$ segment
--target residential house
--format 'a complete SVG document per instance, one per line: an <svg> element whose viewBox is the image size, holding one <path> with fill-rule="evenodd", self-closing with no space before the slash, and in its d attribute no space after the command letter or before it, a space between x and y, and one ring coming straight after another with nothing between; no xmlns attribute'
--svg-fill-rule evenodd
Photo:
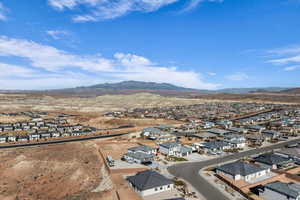
<svg viewBox="0 0 300 200"><path fill-rule="evenodd" d="M0 135L0 143L6 143L7 141L7 135Z"/></svg>
<svg viewBox="0 0 300 200"><path fill-rule="evenodd" d="M229 131L240 134L245 134L249 131L247 129L234 127L231 127L227 129Z"/></svg>
<svg viewBox="0 0 300 200"><path fill-rule="evenodd" d="M262 154L254 158L254 161L259 164L263 166L270 167L268 168L276 169L282 167L284 167L292 163L292 159L291 161L290 159L285 157L278 154L272 153L264 153L266 154Z"/></svg>
<svg viewBox="0 0 300 200"><path fill-rule="evenodd" d="M157 128L161 130L162 131L170 131L174 129L175 127L171 125L161 125L154 127Z"/></svg>
<svg viewBox="0 0 300 200"><path fill-rule="evenodd" d="M24 131L25 130L29 130L31 128L29 127L31 126L27 125L22 127Z"/></svg>
<svg viewBox="0 0 300 200"><path fill-rule="evenodd" d="M193 137L195 137L199 138L203 140L212 139L216 139L217 137L217 135L209 132L202 132L200 133L194 134Z"/></svg>
<svg viewBox="0 0 300 200"><path fill-rule="evenodd" d="M248 129L253 132L257 132L260 133L267 128L257 125L251 125L253 126L248 126Z"/></svg>
<svg viewBox="0 0 300 200"><path fill-rule="evenodd" d="M124 160L131 162L139 163L140 164L152 162L154 158L154 155L153 154L149 154L142 152L129 152L123 155L123 157Z"/></svg>
<svg viewBox="0 0 300 200"><path fill-rule="evenodd" d="M40 133L40 138L42 138L46 139L51 138L51 133L47 132L42 132L44 133Z"/></svg>
<svg viewBox="0 0 300 200"><path fill-rule="evenodd" d="M227 149L231 149L232 148L231 144L227 143L229 142L219 141L210 141L212 142L208 142L202 143L202 144L200 148L204 150L206 154L207 153L218 153L223 151Z"/></svg>
<svg viewBox="0 0 300 200"><path fill-rule="evenodd" d="M273 130L264 130L263 129L262 134L265 138L267 140L271 140L276 139L280 137L281 133Z"/></svg>
<svg viewBox="0 0 300 200"><path fill-rule="evenodd" d="M134 189L136 191L142 196L152 195L158 193L173 190L174 186L173 182L162 175L152 170L145 170L147 171L138 172L136 175L128 177L127 179L130 184Z"/></svg>
<svg viewBox="0 0 300 200"><path fill-rule="evenodd" d="M230 133L230 131L221 129L213 128L206 131L214 134L218 136L224 136Z"/></svg>
<svg viewBox="0 0 300 200"><path fill-rule="evenodd" d="M264 176L271 171L270 170L270 169L262 167L258 165L256 165L241 161L238 161L234 162L222 165L216 168L216 173L219 175L224 176L234 181L241 180L248 182Z"/></svg>
<svg viewBox="0 0 300 200"><path fill-rule="evenodd" d="M36 133L32 133L30 134L29 135L29 139L30 141L35 140L41 139L40 138L40 134Z"/></svg>
<svg viewBox="0 0 300 200"><path fill-rule="evenodd" d="M142 136L149 138L153 138L156 139L156 137L158 134L159 136L162 131L159 129L154 127L150 127L148 128L143 129L142 134Z"/></svg>
<svg viewBox="0 0 300 200"><path fill-rule="evenodd" d="M25 135L20 135L19 137L18 135L17 141L20 142L27 142L29 139L29 137Z"/></svg>
<svg viewBox="0 0 300 200"><path fill-rule="evenodd" d="M3 130L4 131L13 131L15 129L11 126L6 126L8 127L4 127Z"/></svg>
<svg viewBox="0 0 300 200"><path fill-rule="evenodd" d="M52 137L60 137L62 135L57 131L53 132L52 133Z"/></svg>
<svg viewBox="0 0 300 200"><path fill-rule="evenodd" d="M61 134L62 137L66 137L71 136L71 133L67 132L65 132Z"/></svg>
<svg viewBox="0 0 300 200"><path fill-rule="evenodd" d="M263 198L265 200L299 200L300 198L300 184L292 183L286 183L279 181L273 181L275 182L268 183L264 185L263 184L263 189L260 189L259 194L259 196Z"/></svg>
<svg viewBox="0 0 300 200"><path fill-rule="evenodd" d="M265 140L266 139L262 136L264 135L258 134L248 134L245 136L247 141L252 144L262 144Z"/></svg>
<svg viewBox="0 0 300 200"><path fill-rule="evenodd" d="M296 147L292 148L284 148L276 152L276 154L278 154L284 157L288 158L292 160L297 164L300 164L300 149L299 147Z"/></svg>
<svg viewBox="0 0 300 200"><path fill-rule="evenodd" d="M222 127L223 128L227 129L231 127L232 127L233 123L232 121L228 120L220 120L219 122L218 120L216 124Z"/></svg>
<svg viewBox="0 0 300 200"><path fill-rule="evenodd" d="M84 133L80 130L81 131L72 131L71 134L73 136L79 136L83 134Z"/></svg>
<svg viewBox="0 0 300 200"><path fill-rule="evenodd" d="M167 142L165 143L159 144L159 152L165 155L170 156L175 156L182 157L190 155L192 152L193 151L192 148L186 147L181 145L181 144L174 142Z"/></svg>
<svg viewBox="0 0 300 200"><path fill-rule="evenodd" d="M246 138L244 136L233 134L229 134L231 135L227 135L224 137L224 141L230 144L231 144L232 147L235 148L243 149L246 145Z"/></svg>
<svg viewBox="0 0 300 200"><path fill-rule="evenodd" d="M128 152L134 152L132 153L137 152L141 152L149 154L155 154L157 153L157 149L153 148L149 146L144 145L140 145L140 146L133 147L128 149Z"/></svg>
<svg viewBox="0 0 300 200"><path fill-rule="evenodd" d="M216 125L212 122L204 122L202 126L204 129L210 129L214 127Z"/></svg>
<svg viewBox="0 0 300 200"><path fill-rule="evenodd" d="M7 138L7 141L10 142L16 142L17 140L17 139L16 135L9 134Z"/></svg>

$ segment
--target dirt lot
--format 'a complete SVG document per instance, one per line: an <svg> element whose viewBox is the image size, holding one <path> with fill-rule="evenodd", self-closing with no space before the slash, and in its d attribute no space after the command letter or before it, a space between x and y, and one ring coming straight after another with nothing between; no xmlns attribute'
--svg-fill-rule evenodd
<svg viewBox="0 0 300 200"><path fill-rule="evenodd" d="M29 121L30 119L29 117L25 116L0 116L0 123L11 123L20 122Z"/></svg>
<svg viewBox="0 0 300 200"><path fill-rule="evenodd" d="M138 146L138 143L131 142L117 141L115 142L99 143L98 145L102 150L105 155L109 155L113 157L114 160L118 160L121 159L122 155L126 153L128 148L135 147L133 146Z"/></svg>
<svg viewBox="0 0 300 200"><path fill-rule="evenodd" d="M61 112L70 111L90 113L103 113L113 111L117 111L135 108L144 108L166 106L182 105L195 104L207 102L218 101L225 101L221 99L219 100L213 100L211 99L207 100L204 98L193 99L189 98L165 97L153 94L145 93L137 93L139 94L125 95L107 95L95 97L90 97L86 98L80 97L52 96L44 95L22 94L10 94L0 95L0 109L8 111L25 110L52 111L57 111Z"/></svg>
<svg viewBox="0 0 300 200"><path fill-rule="evenodd" d="M69 120L67 120L73 124L74 124L78 123L95 127L100 129L109 128L115 128L120 126L129 125L133 125L138 128L142 128L146 127L159 125L163 124L174 125L178 124L182 124L182 122L174 121L175 120L157 119L139 119L121 118L105 117L100 114L84 113L80 113L78 117L73 118Z"/></svg>
<svg viewBox="0 0 300 200"><path fill-rule="evenodd" d="M83 142L81 143L71 143L22 149L6 150L1 150L0 155L0 199L3 200L17 199L28 200L64 199L68 200L78 199L82 200L87 199L106 200L108 196L112 196L109 192L91 192L100 185L103 178L101 171L103 163L99 156L97 148L92 142Z"/></svg>

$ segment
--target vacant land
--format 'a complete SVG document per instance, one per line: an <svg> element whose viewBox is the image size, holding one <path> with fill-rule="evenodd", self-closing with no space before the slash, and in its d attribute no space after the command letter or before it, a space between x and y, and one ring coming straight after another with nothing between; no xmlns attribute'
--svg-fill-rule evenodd
<svg viewBox="0 0 300 200"><path fill-rule="evenodd" d="M97 113L101 113L113 111L123 111L128 109L139 108L161 107L168 106L197 104L206 102L219 101L253 102L272 103L300 103L300 95L276 94L224 94L202 95L192 98L165 97L154 94L144 93L137 93L139 94L123 95L106 95L95 97L85 97L63 96L53 96L38 94L0 94L0 109L3 111L29 110L48 111L57 111L62 112L69 111L74 112Z"/></svg>
<svg viewBox="0 0 300 200"><path fill-rule="evenodd" d="M99 155L97 147L93 142L83 142L81 143L72 143L31 148L7 150L1 150L0 155L1 164L0 165L0 200L28 199L32 200L45 199L49 199L53 200L58 199L95 199L104 200L108 199L106 195L113 196L108 194L113 186L106 186L107 191L95 190L99 185L104 177L103 170L103 163Z"/></svg>
<svg viewBox="0 0 300 200"><path fill-rule="evenodd" d="M29 117L25 116L0 116L0 123L13 123L23 121L29 121L30 119Z"/></svg>

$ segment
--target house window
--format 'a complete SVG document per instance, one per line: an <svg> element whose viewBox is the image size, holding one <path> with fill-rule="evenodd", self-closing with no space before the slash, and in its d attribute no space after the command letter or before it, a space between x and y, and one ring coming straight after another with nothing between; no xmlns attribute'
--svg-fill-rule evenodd
<svg viewBox="0 0 300 200"><path fill-rule="evenodd" d="M155 191L158 191L158 188L155 188Z"/></svg>
<svg viewBox="0 0 300 200"><path fill-rule="evenodd" d="M163 187L160 187L160 190L163 190Z"/></svg>
<svg viewBox="0 0 300 200"><path fill-rule="evenodd" d="M167 188L170 188L170 185L168 185Z"/></svg>

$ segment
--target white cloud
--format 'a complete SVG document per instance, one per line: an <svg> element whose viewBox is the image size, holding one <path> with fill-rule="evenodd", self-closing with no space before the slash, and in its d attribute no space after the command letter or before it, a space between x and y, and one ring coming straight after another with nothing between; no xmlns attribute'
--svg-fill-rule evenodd
<svg viewBox="0 0 300 200"><path fill-rule="evenodd" d="M108 0L48 0L49 4L53 7L61 11L67 9L74 10L80 6L84 6L86 11L88 12L75 15L72 19L76 22L98 21L117 18L125 15L132 12L152 12L157 10L165 6L178 2L183 0L116 0L112 1ZM190 0L184 10L188 11L196 7L200 3L204 1L213 2L221 2L224 0ZM76 9L80 11L82 9Z"/></svg>
<svg viewBox="0 0 300 200"><path fill-rule="evenodd" d="M0 3L0 21L5 21L7 18L6 14L7 10L1 2Z"/></svg>
<svg viewBox="0 0 300 200"><path fill-rule="evenodd" d="M292 71L300 68L300 66L288 66L283 69L286 71Z"/></svg>
<svg viewBox="0 0 300 200"><path fill-rule="evenodd" d="M294 56L282 58L269 60L268 62L279 65L282 65L292 63L300 63L300 55L295 55L297 56Z"/></svg>
<svg viewBox="0 0 300 200"><path fill-rule="evenodd" d="M157 65L146 58L130 54L117 53L115 56L118 62L122 64L125 68L123 73L119 73L115 75L116 77L127 80L149 81L160 82L167 82L173 84L191 88L210 89L215 89L219 86L218 84L208 83L202 81L200 74L193 72L185 71L181 71L174 67L167 67L155 66Z"/></svg>
<svg viewBox="0 0 300 200"><path fill-rule="evenodd" d="M72 67L77 67L89 71L112 71L113 67L109 60L98 56L83 56L69 53L55 48L55 47L43 45L30 41L19 39L9 38L4 36L0 36L0 56L13 56L25 58L29 60L32 66L37 67L43 68L50 71L55 71L61 68Z"/></svg>
<svg viewBox="0 0 300 200"><path fill-rule="evenodd" d="M218 75L214 72L208 72L207 74L211 76L215 76Z"/></svg>
<svg viewBox="0 0 300 200"><path fill-rule="evenodd" d="M54 39L56 40L60 39L65 36L68 36L70 33L68 31L62 30L49 30L45 32Z"/></svg>
<svg viewBox="0 0 300 200"><path fill-rule="evenodd" d="M44 79L50 79L59 75L60 75L66 78L74 77L75 68L80 69L82 74L78 77L77 74L74 79L84 80L82 79L99 80L104 77L108 80L133 80L148 81L165 82L192 88L207 89L215 89L220 85L203 81L200 73L181 70L173 66L162 66L144 57L132 54L118 53L114 54L113 58L105 58L100 55L89 55L91 56L73 54L56 48L51 46L44 45L31 41L21 39L9 38L4 36L0 36L0 57L18 57L25 58L31 66L40 71L47 70L48 75ZM41 73L33 78L37 79L42 76L45 76L45 72ZM85 74L85 78L81 78L83 74ZM65 87L65 84L59 87ZM69 81L75 83L77 81Z"/></svg>
<svg viewBox="0 0 300 200"><path fill-rule="evenodd" d="M226 78L233 81L241 81L249 79L249 76L247 74L240 72L236 73L230 75L227 75Z"/></svg>
<svg viewBox="0 0 300 200"><path fill-rule="evenodd" d="M19 66L0 62L0 76L1 78L8 77L31 77L36 71L34 70Z"/></svg>
<svg viewBox="0 0 300 200"><path fill-rule="evenodd" d="M274 58L268 60L267 63L272 63L273 65L282 66L285 71L291 71L299 68L300 64L300 47L298 46L293 46L293 47L277 49L266 52ZM292 65L292 66L289 65L293 64Z"/></svg>
<svg viewBox="0 0 300 200"><path fill-rule="evenodd" d="M200 3L205 2L203 1L212 2L218 2L220 3L224 1L225 0L190 0L187 4L182 10L181 12L187 12L192 10L198 7Z"/></svg>

